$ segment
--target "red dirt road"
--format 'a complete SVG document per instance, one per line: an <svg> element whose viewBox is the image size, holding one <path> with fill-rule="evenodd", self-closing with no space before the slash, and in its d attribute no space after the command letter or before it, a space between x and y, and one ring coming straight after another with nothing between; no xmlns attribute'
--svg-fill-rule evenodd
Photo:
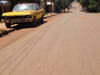
<svg viewBox="0 0 100 75"><path fill-rule="evenodd" d="M79 11L79 7L77 3L74 3L69 13L62 14L56 17L52 20L38 27L34 28L27 34L12 42L8 45L0 50L0 75L100 75L100 16L96 14L87 13L83 13Z"/></svg>

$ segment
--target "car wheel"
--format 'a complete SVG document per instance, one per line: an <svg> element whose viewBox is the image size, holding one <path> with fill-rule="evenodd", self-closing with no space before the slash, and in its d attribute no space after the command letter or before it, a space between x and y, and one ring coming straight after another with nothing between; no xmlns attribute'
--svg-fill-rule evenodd
<svg viewBox="0 0 100 75"><path fill-rule="evenodd" d="M5 23L5 25L7 28L11 28L11 23Z"/></svg>
<svg viewBox="0 0 100 75"><path fill-rule="evenodd" d="M43 24L44 20L44 14L41 18L41 21Z"/></svg>
<svg viewBox="0 0 100 75"><path fill-rule="evenodd" d="M31 21L31 26L37 27L35 26L37 26L36 22L36 18L35 16L32 22Z"/></svg>

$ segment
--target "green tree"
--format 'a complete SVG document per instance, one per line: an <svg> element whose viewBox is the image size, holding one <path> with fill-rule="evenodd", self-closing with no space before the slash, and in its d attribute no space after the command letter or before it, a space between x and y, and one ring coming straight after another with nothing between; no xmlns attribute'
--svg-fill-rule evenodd
<svg viewBox="0 0 100 75"><path fill-rule="evenodd" d="M81 4L84 9L85 7L88 8L89 4L89 0L80 0L80 4Z"/></svg>
<svg viewBox="0 0 100 75"><path fill-rule="evenodd" d="M88 7L90 11L97 11L98 3L96 0L89 0L89 4L90 3Z"/></svg>
<svg viewBox="0 0 100 75"><path fill-rule="evenodd" d="M75 1L73 0L55 0L55 3L57 7L58 11L63 10L65 11L65 8L69 8L68 7L72 1Z"/></svg>
<svg viewBox="0 0 100 75"><path fill-rule="evenodd" d="M83 8L86 8L90 11L97 12L98 11L99 13L100 9L100 0L79 0L81 5L82 5Z"/></svg>

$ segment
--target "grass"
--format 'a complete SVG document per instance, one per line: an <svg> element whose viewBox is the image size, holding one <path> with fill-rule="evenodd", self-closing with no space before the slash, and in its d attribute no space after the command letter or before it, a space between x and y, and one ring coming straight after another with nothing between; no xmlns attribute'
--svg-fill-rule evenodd
<svg viewBox="0 0 100 75"><path fill-rule="evenodd" d="M48 13L45 13L45 15L48 15Z"/></svg>

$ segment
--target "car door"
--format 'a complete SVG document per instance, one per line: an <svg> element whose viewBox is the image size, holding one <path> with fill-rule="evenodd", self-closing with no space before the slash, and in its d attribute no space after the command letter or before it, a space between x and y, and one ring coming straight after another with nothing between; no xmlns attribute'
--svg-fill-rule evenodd
<svg viewBox="0 0 100 75"><path fill-rule="evenodd" d="M43 14L43 10L38 4L39 12L39 18L41 18Z"/></svg>
<svg viewBox="0 0 100 75"><path fill-rule="evenodd" d="M36 3L35 7L36 11L36 19L39 19L40 17L40 9Z"/></svg>
<svg viewBox="0 0 100 75"><path fill-rule="evenodd" d="M43 11L39 5L37 3L36 7L38 8L38 19L40 19L42 17L43 13Z"/></svg>

